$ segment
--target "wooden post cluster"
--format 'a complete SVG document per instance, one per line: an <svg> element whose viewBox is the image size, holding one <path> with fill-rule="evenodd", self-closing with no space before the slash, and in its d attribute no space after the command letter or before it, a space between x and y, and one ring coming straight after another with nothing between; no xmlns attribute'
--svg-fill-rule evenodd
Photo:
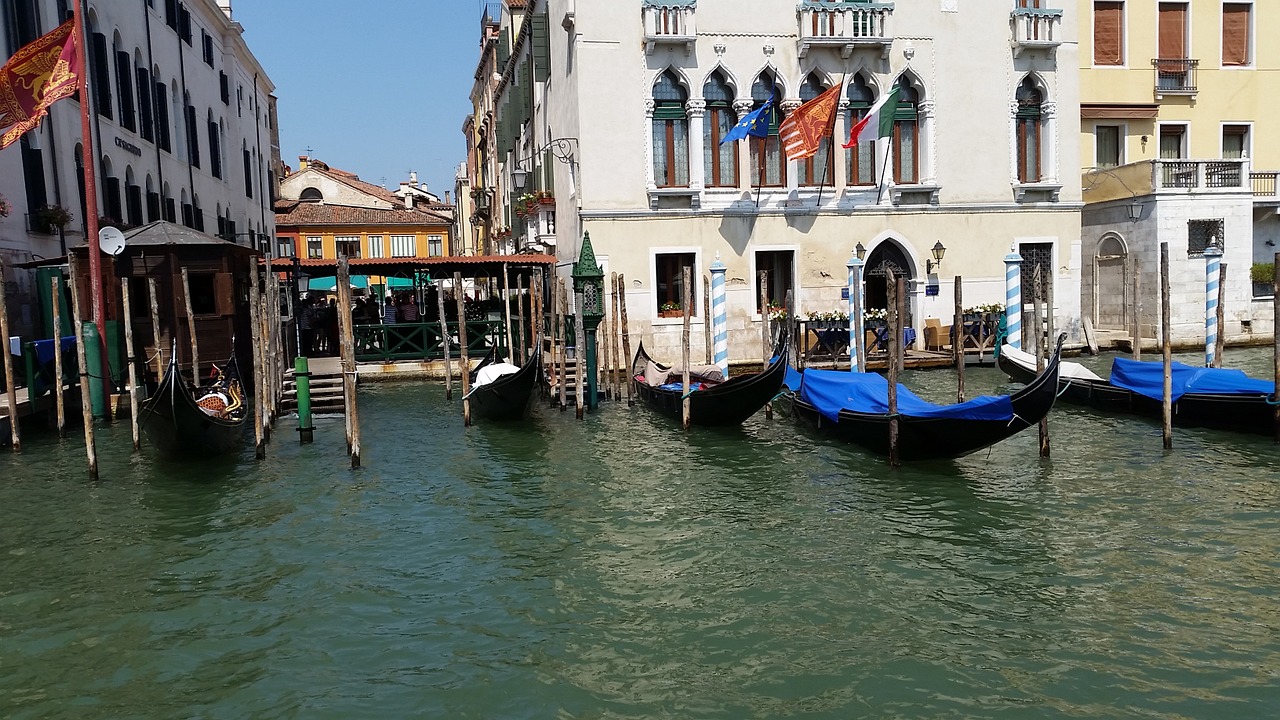
<svg viewBox="0 0 1280 720"><path fill-rule="evenodd" d="M0 260L0 341L3 345L0 349L0 354L3 354L3 368L5 373L8 414L11 433L11 450L16 453L21 451L21 443L17 402L16 383L12 358L9 346L10 333L6 299L3 291L4 283L4 264Z"/></svg>
<svg viewBox="0 0 1280 720"><path fill-rule="evenodd" d="M88 371L81 311L76 264L74 260L69 263L70 275L69 285L71 292L74 330L76 335L77 361L79 374L79 389L89 474L91 480L98 480L98 469L91 403L88 386Z"/></svg>
<svg viewBox="0 0 1280 720"><path fill-rule="evenodd" d="M470 403L469 399L470 383L469 373L470 369L468 353L468 344L464 300L464 289L460 272L454 272L453 283L458 319L458 329L460 348L460 370L464 427L469 427L471 423Z"/></svg>
<svg viewBox="0 0 1280 720"><path fill-rule="evenodd" d="M682 423L683 429L687 431L691 424L690 413L691 409L690 398L690 363L691 359L690 338L690 328L692 296L691 289L692 278L689 266L683 266L682 271L682 283L683 295L682 302L683 314L682 337Z"/></svg>

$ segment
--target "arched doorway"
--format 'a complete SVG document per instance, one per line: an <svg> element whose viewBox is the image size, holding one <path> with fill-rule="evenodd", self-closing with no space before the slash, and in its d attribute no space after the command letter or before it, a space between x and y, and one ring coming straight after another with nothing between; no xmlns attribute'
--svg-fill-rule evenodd
<svg viewBox="0 0 1280 720"><path fill-rule="evenodd" d="M877 245L871 252L866 260L865 281L864 289L867 309L888 309L887 272L891 269L895 278L904 278L910 282L914 276L913 270L914 265L900 246L895 241L886 241ZM910 326L910 302L908 302L906 324Z"/></svg>
<svg viewBox="0 0 1280 720"><path fill-rule="evenodd" d="M1127 248L1122 238L1110 232L1099 241L1094 260L1093 294L1094 298L1094 316L1097 330L1128 330L1129 281Z"/></svg>

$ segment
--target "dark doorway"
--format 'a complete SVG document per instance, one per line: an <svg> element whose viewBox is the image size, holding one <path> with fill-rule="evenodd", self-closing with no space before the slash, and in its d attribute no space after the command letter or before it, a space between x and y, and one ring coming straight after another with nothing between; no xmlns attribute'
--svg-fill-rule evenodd
<svg viewBox="0 0 1280 720"><path fill-rule="evenodd" d="M888 241L878 244L867 258L864 279L866 303L867 309L888 309L886 277L890 269L896 278L903 277L909 281L914 278L913 265L898 244L892 241ZM908 312L907 322L910 323L910 303L907 302Z"/></svg>

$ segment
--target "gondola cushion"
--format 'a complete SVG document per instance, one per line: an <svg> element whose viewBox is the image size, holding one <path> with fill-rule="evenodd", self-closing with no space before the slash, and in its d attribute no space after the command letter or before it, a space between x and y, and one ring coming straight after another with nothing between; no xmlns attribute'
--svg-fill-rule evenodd
<svg viewBox="0 0 1280 720"><path fill-rule="evenodd" d="M866 414L888 414L888 382L883 376L873 373L850 372L806 369L802 377L800 399L814 406L826 418L837 422L841 409ZM924 400L916 396L902 384L897 385L898 415L907 417L920 418L1007 421L1013 419L1013 408L1010 396L982 396L961 404L939 405Z"/></svg>

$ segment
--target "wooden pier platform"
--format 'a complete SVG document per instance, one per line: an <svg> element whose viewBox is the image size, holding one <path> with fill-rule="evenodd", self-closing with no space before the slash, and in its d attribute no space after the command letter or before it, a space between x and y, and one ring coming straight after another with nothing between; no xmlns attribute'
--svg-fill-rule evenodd
<svg viewBox="0 0 1280 720"><path fill-rule="evenodd" d="M56 423L55 413L56 399L52 392L31 400L28 395L28 388L22 386L16 390L17 402L17 416L21 424L25 418L37 415L48 414L50 427L54 427ZM78 386L65 386L63 390L68 422L79 422L80 414L80 402ZM11 440L10 411L5 393L0 391L0 446L8 446Z"/></svg>

